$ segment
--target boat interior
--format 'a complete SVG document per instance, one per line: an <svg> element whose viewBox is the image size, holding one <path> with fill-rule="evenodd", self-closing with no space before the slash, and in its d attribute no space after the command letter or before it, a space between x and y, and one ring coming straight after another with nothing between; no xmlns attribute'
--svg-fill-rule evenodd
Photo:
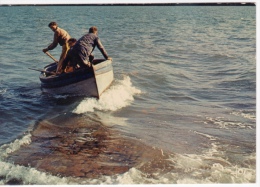
<svg viewBox="0 0 260 187"><path fill-rule="evenodd" d="M57 65L56 63L52 63L50 64L45 67L44 68L43 76L45 77L54 76L58 76L54 74L56 74ZM93 65L96 65L107 60L103 59L94 59L92 62Z"/></svg>

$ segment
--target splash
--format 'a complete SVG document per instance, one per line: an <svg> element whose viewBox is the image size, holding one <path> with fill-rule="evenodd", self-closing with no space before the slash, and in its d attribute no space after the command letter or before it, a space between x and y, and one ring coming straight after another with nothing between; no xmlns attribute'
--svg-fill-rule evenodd
<svg viewBox="0 0 260 187"><path fill-rule="evenodd" d="M8 154L9 154L16 151L16 150L20 149L20 147L24 145L32 143L31 142L31 134L29 134L25 135L22 139L17 139L13 142L9 144L5 144L0 147L0 161L3 158L8 156Z"/></svg>
<svg viewBox="0 0 260 187"><path fill-rule="evenodd" d="M68 184L68 180L65 178L56 177L46 173L38 171L37 170L33 168L16 165L9 163L1 161L0 162L0 169L1 167L0 174L0 185L7 184Z"/></svg>
<svg viewBox="0 0 260 187"><path fill-rule="evenodd" d="M94 98L88 98L82 101L73 112L73 113L80 114L88 112L93 112L95 109L105 111L115 111L127 106L130 105L134 98L133 96L136 94L140 94L142 92L141 91L133 86L132 85L131 80L129 76L125 76L123 80L115 80L115 83L108 90L104 92L99 100L98 100Z"/></svg>
<svg viewBox="0 0 260 187"><path fill-rule="evenodd" d="M21 138L22 139L17 139L13 142L0 146L0 185L9 184L68 184L68 182L66 178L62 178L54 176L51 175L43 172L37 171L37 170L33 168L16 165L8 162L3 161L9 154L14 152L20 149L22 146L27 145L31 143L31 134L26 134L26 135Z"/></svg>

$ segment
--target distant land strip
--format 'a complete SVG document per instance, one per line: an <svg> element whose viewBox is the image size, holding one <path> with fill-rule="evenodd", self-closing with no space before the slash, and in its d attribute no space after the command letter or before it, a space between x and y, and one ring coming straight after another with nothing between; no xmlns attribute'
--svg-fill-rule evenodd
<svg viewBox="0 0 260 187"><path fill-rule="evenodd" d="M256 4L255 2L235 3L230 2L228 3L124 3L118 3L114 4L112 3L94 4L1 4L0 2L0 6L256 6Z"/></svg>

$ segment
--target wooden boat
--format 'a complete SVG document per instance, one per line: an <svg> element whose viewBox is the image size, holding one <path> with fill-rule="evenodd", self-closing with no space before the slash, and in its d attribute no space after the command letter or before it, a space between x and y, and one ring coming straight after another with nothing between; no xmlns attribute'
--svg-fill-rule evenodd
<svg viewBox="0 0 260 187"><path fill-rule="evenodd" d="M114 78L113 69L111 60L99 59L95 59L92 63L92 68L81 68L69 73L65 73L58 75L54 75L50 72L56 71L57 65L55 62L45 67L39 77L40 78L42 91L52 94L68 94L83 95L95 97L99 98L104 91L110 86Z"/></svg>

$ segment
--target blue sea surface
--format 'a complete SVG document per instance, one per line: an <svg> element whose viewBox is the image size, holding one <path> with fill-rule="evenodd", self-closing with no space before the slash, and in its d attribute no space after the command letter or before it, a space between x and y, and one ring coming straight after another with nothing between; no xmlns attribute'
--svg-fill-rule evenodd
<svg viewBox="0 0 260 187"><path fill-rule="evenodd" d="M22 184L141 184L146 183L159 184L252 183L256 183L256 6L250 6L8 6L0 6L0 125L0 184L7 184L14 180ZM173 155L168 161L169 166L175 166L170 171L164 172L165 165L160 166L161 161L154 156L154 161L159 168L145 172L136 166L121 174L110 175L97 178L65 176L56 175L48 171L38 170L37 167L23 166L8 161L8 156L31 144L34 130L40 121L57 118L56 126L62 126L72 115L81 123L93 118L102 125L118 132L118 136L140 142L146 146L160 150L162 155L166 154ZM47 27L50 21L55 21L73 37L78 38L88 32L89 27L94 25L98 27L98 34L107 52L113 59L115 81L100 99L79 96L49 95L42 92L40 87L39 72L27 69L32 68L41 69L53 61L41 51L53 41L53 32ZM61 46L49 52L57 59L61 52ZM101 53L96 48L94 54L96 58L102 58ZM131 155L136 156L133 149Z"/></svg>

